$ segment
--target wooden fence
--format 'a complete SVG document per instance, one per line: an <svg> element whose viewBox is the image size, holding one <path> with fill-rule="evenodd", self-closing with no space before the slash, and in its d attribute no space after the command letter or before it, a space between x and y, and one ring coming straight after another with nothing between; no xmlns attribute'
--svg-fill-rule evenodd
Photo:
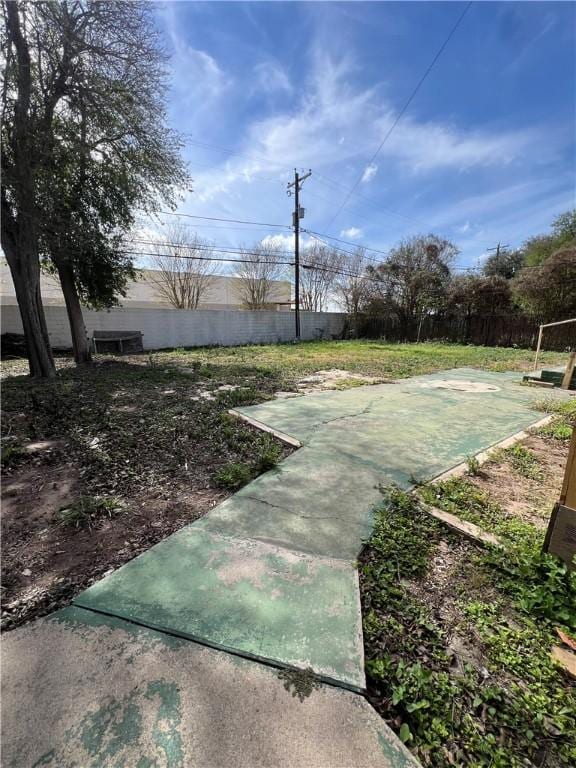
<svg viewBox="0 0 576 768"><path fill-rule="evenodd" d="M394 316L361 316L356 323L355 334L362 338L381 338L392 341L441 340L457 343L468 343L477 345L536 348L539 324L546 321L522 315L497 315L481 316L473 315L469 317L439 316L427 316L420 322L404 323ZM560 351L576 348L576 324L569 324L545 329L543 344L544 349Z"/></svg>

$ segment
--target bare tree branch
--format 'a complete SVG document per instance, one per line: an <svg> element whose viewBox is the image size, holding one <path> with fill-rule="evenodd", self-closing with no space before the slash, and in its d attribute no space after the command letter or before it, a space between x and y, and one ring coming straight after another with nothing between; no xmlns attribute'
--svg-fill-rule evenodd
<svg viewBox="0 0 576 768"><path fill-rule="evenodd" d="M316 243L305 251L302 260L302 266L300 284L301 309L311 311L325 311L344 262L343 256L337 251L323 244Z"/></svg>
<svg viewBox="0 0 576 768"><path fill-rule="evenodd" d="M248 252L243 250L241 257L243 261L235 265L235 274L239 281L238 292L242 303L247 309L259 310L268 308L272 304L274 286L274 282L280 280L284 274L286 257L271 245L264 243L258 243Z"/></svg>
<svg viewBox="0 0 576 768"><path fill-rule="evenodd" d="M151 258L155 270L149 275L159 294L173 306L178 309L195 310L214 282L214 278L219 270L219 262L208 260L215 258L213 250L208 242L202 239L180 224L174 224L166 229L165 236L167 245L161 244L154 246L155 255Z"/></svg>

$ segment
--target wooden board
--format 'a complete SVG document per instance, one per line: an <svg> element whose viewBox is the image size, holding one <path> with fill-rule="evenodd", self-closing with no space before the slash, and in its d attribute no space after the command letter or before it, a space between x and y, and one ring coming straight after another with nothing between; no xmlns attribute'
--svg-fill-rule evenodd
<svg viewBox="0 0 576 768"><path fill-rule="evenodd" d="M571 354L563 376L561 385L562 389L568 389L570 388L574 372L576 365L576 351L571 353Z"/></svg>

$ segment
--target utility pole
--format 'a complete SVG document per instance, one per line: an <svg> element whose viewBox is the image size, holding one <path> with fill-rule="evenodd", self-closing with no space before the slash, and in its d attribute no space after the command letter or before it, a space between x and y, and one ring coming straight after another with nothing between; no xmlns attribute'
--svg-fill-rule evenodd
<svg viewBox="0 0 576 768"><path fill-rule="evenodd" d="M489 251L494 251L496 252L496 256L499 257L501 250L503 251L509 247L509 245L503 245L499 242L496 247L487 249Z"/></svg>
<svg viewBox="0 0 576 768"><path fill-rule="evenodd" d="M300 176L295 168L294 182L287 183L287 194L290 196L294 194L295 205L293 215L293 223L295 238L294 242L295 270L295 340L299 342L300 338L300 272L299 249L300 219L304 218L305 210L299 206L299 194L302 184L311 174L311 169L304 176Z"/></svg>

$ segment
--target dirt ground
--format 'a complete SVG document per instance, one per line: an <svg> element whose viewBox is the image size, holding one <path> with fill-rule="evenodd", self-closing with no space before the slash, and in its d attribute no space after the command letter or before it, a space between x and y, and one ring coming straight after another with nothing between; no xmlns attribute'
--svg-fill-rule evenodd
<svg viewBox="0 0 576 768"><path fill-rule="evenodd" d="M512 469L509 462L505 460L493 460L483 466L480 476L473 478L473 482L500 504L507 514L514 515L542 529L546 528L554 504L558 499L569 449L569 441L546 439L532 434L528 439L522 441L522 445L535 453L542 475L542 479L533 479L522 475Z"/></svg>
<svg viewBox="0 0 576 768"><path fill-rule="evenodd" d="M3 627L7 629L56 609L69 602L81 590L185 525L200 517L230 494L207 485L151 492L147 491L130 498L122 514L103 517L87 527L76 528L55 522L56 512L74 502L79 494L79 469L68 463L57 462L52 466L27 467L4 478L2 494Z"/></svg>
<svg viewBox="0 0 576 768"><path fill-rule="evenodd" d="M177 369L146 366L141 357L139 363L109 360L86 371L67 367L56 382L38 384L24 377L5 380L3 391L3 426L10 452L3 468L1 520L2 540L2 627L7 630L68 604L78 592L185 525L201 517L236 489L219 481L219 472L230 466L248 467L249 478L268 468L258 463L263 455L268 462L279 460L290 450L264 433L226 415L229 408L239 403L254 402L273 395L278 383L270 376L260 379L248 370L225 378L208 371L188 375ZM111 505L79 523L64 523L60 514L85 499Z"/></svg>

